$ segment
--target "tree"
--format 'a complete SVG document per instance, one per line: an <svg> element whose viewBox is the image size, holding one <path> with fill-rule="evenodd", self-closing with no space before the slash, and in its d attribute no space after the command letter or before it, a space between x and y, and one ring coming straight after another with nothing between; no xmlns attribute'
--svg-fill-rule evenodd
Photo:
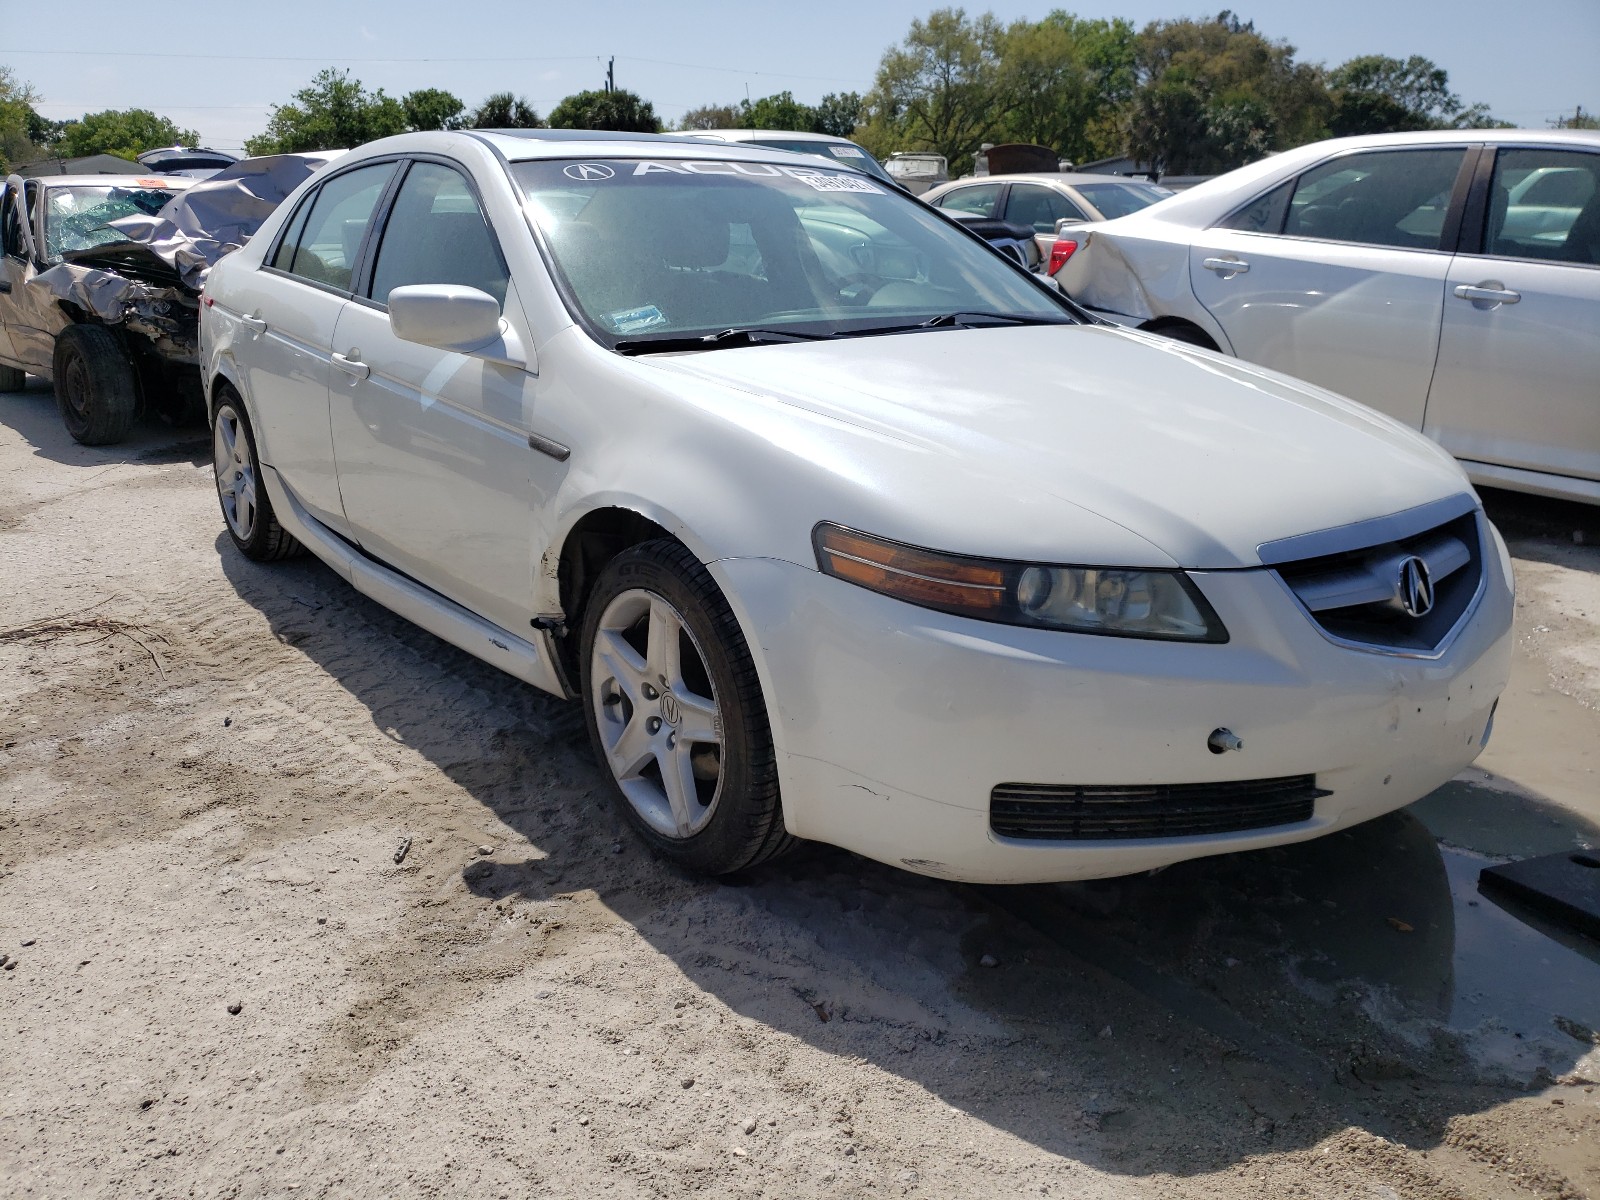
<svg viewBox="0 0 1600 1200"><path fill-rule="evenodd" d="M409 127L414 130L448 130L460 128L463 120L464 103L451 93L440 89L429 88L412 91L400 99Z"/></svg>
<svg viewBox="0 0 1600 1200"><path fill-rule="evenodd" d="M736 128L740 125L741 115L740 106L735 104L720 105L712 104L688 110L678 123L677 129L683 131Z"/></svg>
<svg viewBox="0 0 1600 1200"><path fill-rule="evenodd" d="M809 128L811 132L846 138L852 137L857 126L861 123L864 107L863 98L858 92L828 93L811 111L811 121Z"/></svg>
<svg viewBox="0 0 1600 1200"><path fill-rule="evenodd" d="M49 131L33 107L39 97L31 86L17 79L10 67L0 66L0 167L9 170L12 164L31 160L36 156Z"/></svg>
<svg viewBox="0 0 1600 1200"><path fill-rule="evenodd" d="M525 98L517 97L508 91L489 95L465 120L465 128L493 128L506 129L543 127L544 122Z"/></svg>
<svg viewBox="0 0 1600 1200"><path fill-rule="evenodd" d="M1135 82L1135 31L1126 20L1086 20L1057 9L1040 22L1017 21L1006 30L1001 46L1000 88L1006 97L1005 139L1048 146L1079 163L1119 151L1121 138L1114 115L1132 98Z"/></svg>
<svg viewBox="0 0 1600 1200"><path fill-rule="evenodd" d="M102 154L110 154L131 160L144 151L176 144L194 146L200 141L196 131L180 129L170 120L145 109L107 110L65 123L53 150L59 157L74 158Z"/></svg>
<svg viewBox="0 0 1600 1200"><path fill-rule="evenodd" d="M1600 118L1594 114L1585 112L1582 106L1578 104L1572 117L1562 116L1550 121L1550 127L1558 129L1600 129Z"/></svg>
<svg viewBox="0 0 1600 1200"><path fill-rule="evenodd" d="M351 148L376 139L407 131L409 121L403 104L380 89L370 93L345 70L329 68L317 73L309 86L296 93L292 104L274 105L265 133L245 141L245 150L251 155Z"/></svg>
<svg viewBox="0 0 1600 1200"><path fill-rule="evenodd" d="M651 133L661 133L662 126L651 104L632 92L622 89L585 91L566 97L550 113L549 121L550 127Z"/></svg>
<svg viewBox="0 0 1600 1200"><path fill-rule="evenodd" d="M738 128L798 131L810 131L814 118L814 110L809 106L796 101L790 92L784 91L771 96L764 97L753 102L742 102Z"/></svg>
<svg viewBox="0 0 1600 1200"><path fill-rule="evenodd" d="M1140 81L1128 114L1129 150L1139 159L1176 173L1226 171L1271 151L1322 138L1331 106L1320 67L1295 62L1293 45L1268 39L1227 10L1210 20L1162 20L1146 26L1137 39L1136 67Z"/></svg>
<svg viewBox="0 0 1600 1200"><path fill-rule="evenodd" d="M926 20L914 20L905 41L885 53L879 65L864 134L870 148L881 153L888 142L892 148L926 149L941 154L954 165L964 161L1001 126L1008 106L1000 85L1000 49L1003 32L992 14L969 20L963 9L934 10Z"/></svg>
<svg viewBox="0 0 1600 1200"><path fill-rule="evenodd" d="M1403 132L1447 127L1462 108L1460 98L1450 91L1447 72L1426 58L1413 55L1404 61L1383 55L1364 55L1347 61L1328 73L1328 86L1334 94L1334 109L1329 128L1337 136L1384 132Z"/></svg>

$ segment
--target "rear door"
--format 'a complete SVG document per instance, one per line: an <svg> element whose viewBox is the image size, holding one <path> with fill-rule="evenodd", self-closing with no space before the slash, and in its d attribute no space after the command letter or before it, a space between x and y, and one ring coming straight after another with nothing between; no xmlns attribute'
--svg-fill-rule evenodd
<svg viewBox="0 0 1600 1200"><path fill-rule="evenodd" d="M1480 166L1480 186L1462 233L1462 246L1447 276L1440 348L1426 413L1425 431L1461 459L1600 482L1600 152L1564 147L1500 147Z"/></svg>
<svg viewBox="0 0 1600 1200"><path fill-rule="evenodd" d="M944 193L933 202L934 206L948 211L972 214L987 219L998 218L1004 189L1004 184L991 182L973 184L954 188Z"/></svg>
<svg viewBox="0 0 1600 1200"><path fill-rule="evenodd" d="M335 343L332 419L341 490L352 533L368 552L506 629L526 629L530 617L536 552L533 511L566 468L529 447L539 379L519 368L399 339L390 327L386 301L392 288L420 284L458 284L492 294L526 345L532 343L494 230L485 216L469 174L455 164L424 160L411 163L385 220L363 291L340 315Z"/></svg>
<svg viewBox="0 0 1600 1200"><path fill-rule="evenodd" d="M1420 429L1439 340L1445 283L1455 231L1446 227L1465 197L1467 145L1354 151L1325 161L1283 183L1195 238L1191 246L1190 277L1196 297L1219 323L1237 355L1350 396Z"/></svg>
<svg viewBox="0 0 1600 1200"><path fill-rule="evenodd" d="M1031 227L1042 254L1048 257L1056 240L1055 230L1057 221L1062 219L1087 220L1085 212L1068 197L1056 189L1043 184L1023 182L1016 182L1011 184L1005 203L1004 219L1013 224Z"/></svg>
<svg viewBox="0 0 1600 1200"><path fill-rule="evenodd" d="M7 365L22 366L16 356L11 330L20 320L19 306L31 256L23 217L24 209L21 180L14 176L5 182L4 189L0 194L0 357Z"/></svg>
<svg viewBox="0 0 1600 1200"><path fill-rule="evenodd" d="M336 175L305 196L260 269L239 275L228 291L229 317L244 327L233 344L254 409L261 461L275 468L296 499L318 520L342 531L345 525L334 461L329 414L329 380L332 340L339 314L349 301L359 252L369 223L398 168L391 161L367 165Z"/></svg>

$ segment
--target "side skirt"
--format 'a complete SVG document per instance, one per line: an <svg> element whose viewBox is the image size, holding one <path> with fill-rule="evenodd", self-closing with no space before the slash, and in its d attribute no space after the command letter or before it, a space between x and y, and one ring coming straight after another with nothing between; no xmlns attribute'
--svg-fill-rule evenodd
<svg viewBox="0 0 1600 1200"><path fill-rule="evenodd" d="M535 642L509 632L431 590L365 556L311 516L298 503L273 467L262 465L261 475L280 523L322 561L371 599L447 642L529 684L564 698L572 698L555 666L554 650L548 632L538 631Z"/></svg>

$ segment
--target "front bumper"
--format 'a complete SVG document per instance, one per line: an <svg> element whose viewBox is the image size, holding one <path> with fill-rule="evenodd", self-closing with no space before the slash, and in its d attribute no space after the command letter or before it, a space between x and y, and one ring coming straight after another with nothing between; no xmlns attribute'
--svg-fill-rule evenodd
<svg viewBox="0 0 1600 1200"><path fill-rule="evenodd" d="M782 560L738 559L711 564L745 630L761 676L777 749L786 821L791 832L926 874L974 882L1021 883L1104 877L1137 872L1196 857L1309 839L1407 805L1444 783L1477 756L1509 671L1513 599L1506 559L1495 537L1478 606L1444 654L1432 661L1351 649L1327 640L1268 571L1192 572L1231 634L1227 645L1191 645L1025 629L984 623L920 609ZM1076 842L998 837L989 827L990 790L1001 783L1116 785L1229 781L1305 774L1331 794L1317 800L1312 818L1292 825L1207 836ZM1217 728L1232 729L1244 742L1237 752L1213 753L1206 742Z"/></svg>

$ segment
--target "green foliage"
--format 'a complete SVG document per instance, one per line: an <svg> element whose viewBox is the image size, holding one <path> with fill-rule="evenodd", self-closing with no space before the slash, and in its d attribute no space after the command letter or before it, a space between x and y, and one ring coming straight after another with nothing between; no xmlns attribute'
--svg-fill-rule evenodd
<svg viewBox="0 0 1600 1200"><path fill-rule="evenodd" d="M1127 115L1128 151L1164 173L1212 173L1228 170L1266 154L1324 136L1331 105L1319 67L1294 62L1294 46L1267 38L1226 10L1211 20L1170 20L1150 23L1137 38L1136 66L1139 83Z"/></svg>
<svg viewBox="0 0 1600 1200"><path fill-rule="evenodd" d="M836 93L827 95L815 106L796 101L791 92L785 91L753 101L744 100L734 104L712 104L689 110L677 125L677 129L685 131L729 128L797 131L818 133L850 138L860 120L865 104L858 93Z"/></svg>
<svg viewBox="0 0 1600 1200"><path fill-rule="evenodd" d="M544 122L536 111L524 98L517 97L508 91L491 94L465 119L464 126L468 128L502 129L533 128L544 127Z"/></svg>
<svg viewBox="0 0 1600 1200"><path fill-rule="evenodd" d="M1009 97L1009 113L996 140L1044 145L1079 163L1116 153L1122 146L1115 116L1130 101L1135 88L1136 38L1132 24L1124 20L1087 20L1058 9L1039 22L1017 21L1006 29L1001 45L1000 90Z"/></svg>
<svg viewBox="0 0 1600 1200"><path fill-rule="evenodd" d="M712 104L691 109L686 112L675 128L681 131L685 131L738 128L741 118L741 107L735 104Z"/></svg>
<svg viewBox="0 0 1600 1200"><path fill-rule="evenodd" d="M651 104L631 91L616 89L579 92L562 100L550 114L549 125L553 128L567 128L652 133L662 132L662 126Z"/></svg>
<svg viewBox="0 0 1600 1200"><path fill-rule="evenodd" d="M403 104L380 89L370 93L346 71L329 68L317 73L309 86L296 93L292 104L274 105L265 133L245 141L246 152L251 155L351 148L376 139L407 131L408 117Z"/></svg>
<svg viewBox="0 0 1600 1200"><path fill-rule="evenodd" d="M1337 136L1385 132L1400 132L1450 127L1463 108L1460 98L1449 90L1448 73L1426 58L1413 55L1404 61L1383 55L1366 55L1351 59L1328 73L1327 84L1334 98L1334 110L1328 127Z"/></svg>
<svg viewBox="0 0 1600 1200"><path fill-rule="evenodd" d="M1563 116L1550 121L1551 128L1564 129L1600 129L1600 118L1591 113L1586 113L1580 104L1571 117Z"/></svg>
<svg viewBox="0 0 1600 1200"><path fill-rule="evenodd" d="M796 102L790 92L784 91L755 101L742 103L740 117L735 127L751 129L801 131L808 131L815 111L809 106Z"/></svg>
<svg viewBox="0 0 1600 1200"><path fill-rule="evenodd" d="M819 103L811 109L810 132L846 138L852 137L857 126L861 121L865 106L863 98L858 92L826 94Z"/></svg>
<svg viewBox="0 0 1600 1200"><path fill-rule="evenodd" d="M10 67L0 66L0 169L9 170L12 164L31 160L38 153L39 144L47 133L46 125L33 108L39 97L31 86L17 79Z"/></svg>
<svg viewBox="0 0 1600 1200"><path fill-rule="evenodd" d="M930 150L945 156L955 170L984 140L991 140L1016 101L1003 86L1001 52L1006 35L991 13L970 20L963 9L946 8L933 11L926 20L914 20L904 41L883 55L869 102L871 113L862 134L871 140L870 148L881 152L885 142L896 141L893 149Z"/></svg>
<svg viewBox="0 0 1600 1200"><path fill-rule="evenodd" d="M83 116L78 120L64 123L52 151L62 158L85 157L98 154L110 154L131 160L144 151L174 145L198 146L199 134L192 130L179 129L171 120L144 109L108 110Z"/></svg>
<svg viewBox="0 0 1600 1200"><path fill-rule="evenodd" d="M414 130L450 130L460 128L464 119L464 103L451 93L440 89L428 88L410 92L400 100L409 127Z"/></svg>

